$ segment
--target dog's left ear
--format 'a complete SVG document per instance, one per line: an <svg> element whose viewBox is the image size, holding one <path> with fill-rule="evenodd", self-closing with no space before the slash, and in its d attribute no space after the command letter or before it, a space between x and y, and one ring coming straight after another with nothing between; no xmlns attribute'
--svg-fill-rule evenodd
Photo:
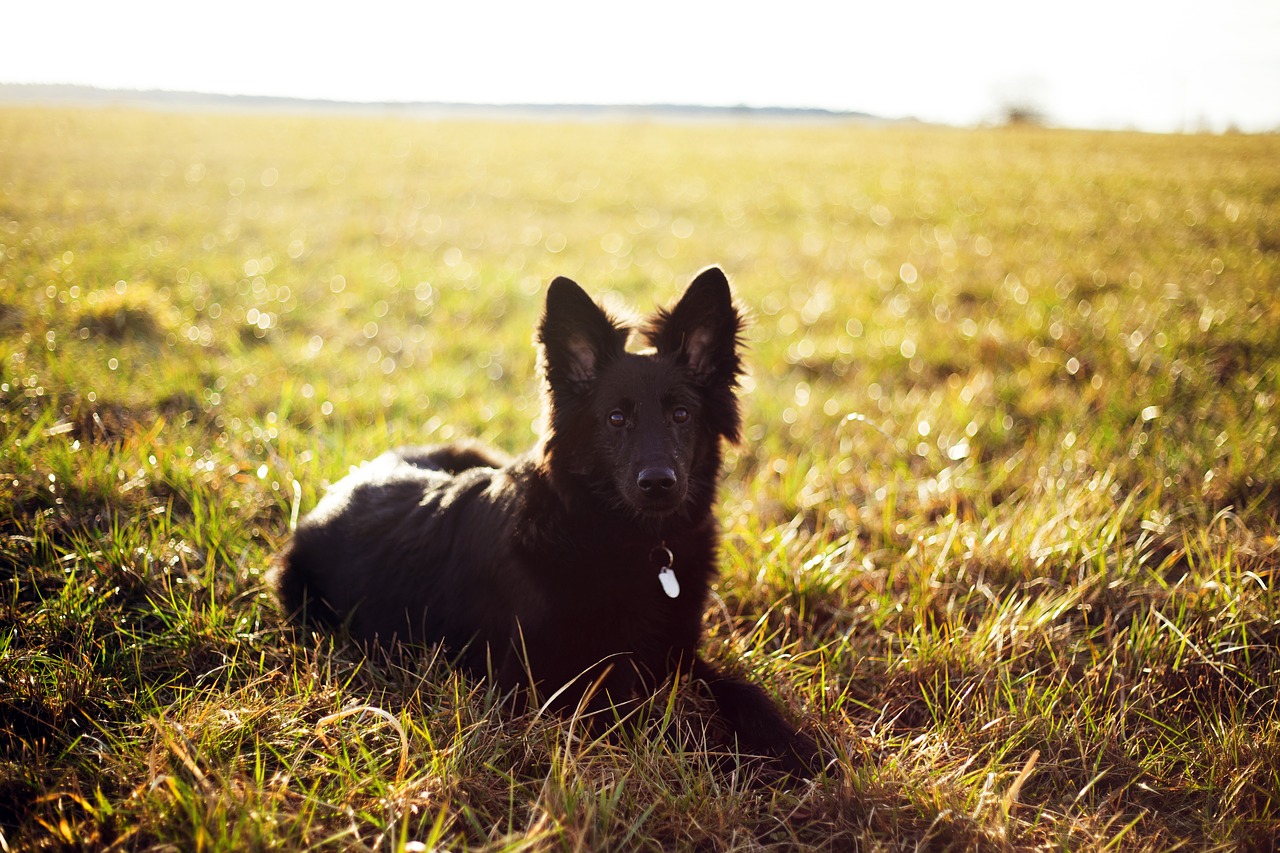
<svg viewBox="0 0 1280 853"><path fill-rule="evenodd" d="M677 304L671 310L659 309L644 332L647 340L660 354L671 355L687 366L697 381L703 384L732 387L742 370L738 352L739 338L743 325L743 317L734 305L727 278L721 269L713 266L705 269L694 278Z"/></svg>
<svg viewBox="0 0 1280 853"><path fill-rule="evenodd" d="M626 326L616 322L595 303L578 284L567 278L557 277L548 288L545 311L539 327L538 338L543 350L544 370L547 380L553 388L569 388L586 393L595 381L602 366L622 354L630 331Z"/></svg>

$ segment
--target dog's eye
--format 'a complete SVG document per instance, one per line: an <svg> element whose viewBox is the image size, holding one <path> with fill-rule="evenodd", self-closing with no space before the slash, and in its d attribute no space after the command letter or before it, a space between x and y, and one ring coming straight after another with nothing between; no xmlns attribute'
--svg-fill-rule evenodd
<svg viewBox="0 0 1280 853"><path fill-rule="evenodd" d="M626 424L626 418L624 413L620 410L613 410L607 417L608 424L614 428L623 428Z"/></svg>
<svg viewBox="0 0 1280 853"><path fill-rule="evenodd" d="M682 424L687 422L690 418L690 414L687 408L681 406L673 409L671 413L672 421L677 424Z"/></svg>

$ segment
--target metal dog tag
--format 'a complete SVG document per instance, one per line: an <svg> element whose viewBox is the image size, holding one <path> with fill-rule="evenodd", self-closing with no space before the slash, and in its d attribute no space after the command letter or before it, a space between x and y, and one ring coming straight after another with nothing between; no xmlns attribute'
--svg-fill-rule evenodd
<svg viewBox="0 0 1280 853"><path fill-rule="evenodd" d="M667 596L673 599L678 597L680 593L680 588L678 580L673 570L669 567L662 569L658 575L660 581L664 592Z"/></svg>
<svg viewBox="0 0 1280 853"><path fill-rule="evenodd" d="M650 552L650 560L654 566L660 570L658 576L664 592L668 597L673 599L678 597L680 590L678 579L672 569L674 562L673 552L662 542Z"/></svg>

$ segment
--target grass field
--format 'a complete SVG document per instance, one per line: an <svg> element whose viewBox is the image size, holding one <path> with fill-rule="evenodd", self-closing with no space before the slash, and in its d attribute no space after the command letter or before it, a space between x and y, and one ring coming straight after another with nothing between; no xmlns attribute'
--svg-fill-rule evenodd
<svg viewBox="0 0 1280 853"><path fill-rule="evenodd" d="M0 108L0 849L703 849L1271 849L1280 823L1280 412L1280 136L1172 136L893 127L459 123L360 118L232 116ZM629 735L590 742L570 725L504 711L497 697L424 654L418 664L370 662L345 645L301 642L284 629L261 580L292 519L353 464L393 444L475 435L514 452L532 443L539 404L531 337L546 282L560 274L642 310L672 300L695 270L719 262L753 315L745 390L747 440L730 454L722 500L724 570L707 622L709 655L769 685L834 757L825 778L787 785L713 754L672 715Z"/></svg>

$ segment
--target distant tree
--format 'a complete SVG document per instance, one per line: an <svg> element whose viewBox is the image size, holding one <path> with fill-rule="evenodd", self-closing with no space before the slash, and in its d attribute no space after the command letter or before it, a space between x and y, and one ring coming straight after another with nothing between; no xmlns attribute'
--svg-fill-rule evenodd
<svg viewBox="0 0 1280 853"><path fill-rule="evenodd" d="M996 107L995 113L996 121L1006 126L1042 126L1048 123L1050 117L1042 105L1049 100L1050 89L1046 80L1034 74L1027 73L1011 75L995 83L992 88L992 102Z"/></svg>
<svg viewBox="0 0 1280 853"><path fill-rule="evenodd" d="M1043 110L1030 101L1019 101L1006 104L1002 110L1003 123L1007 126L1015 127L1020 126L1044 126L1047 117Z"/></svg>

